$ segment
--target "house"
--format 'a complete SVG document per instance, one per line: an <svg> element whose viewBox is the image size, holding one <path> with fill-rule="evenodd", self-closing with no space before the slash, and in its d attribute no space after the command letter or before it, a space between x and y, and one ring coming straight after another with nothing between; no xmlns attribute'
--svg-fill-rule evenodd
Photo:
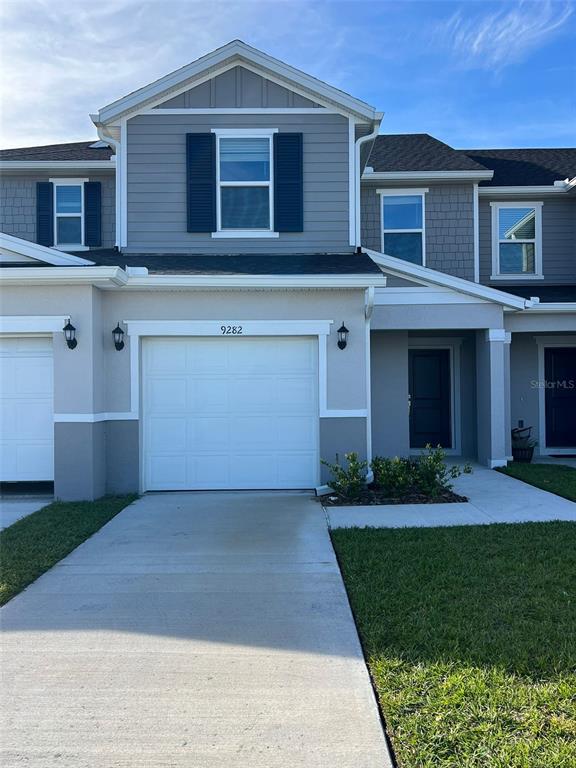
<svg viewBox="0 0 576 768"><path fill-rule="evenodd" d="M532 426L540 455L576 453L576 150L457 150L426 134L380 135L382 116L374 107L236 40L190 64L102 108L92 116L98 140L0 152L2 202L0 348L2 375L1 482L54 480L56 496L70 500L138 490L312 488L325 479L321 463L355 450L364 456L418 453L427 443L442 444L451 455L474 458L493 468L511 457L510 427Z"/></svg>

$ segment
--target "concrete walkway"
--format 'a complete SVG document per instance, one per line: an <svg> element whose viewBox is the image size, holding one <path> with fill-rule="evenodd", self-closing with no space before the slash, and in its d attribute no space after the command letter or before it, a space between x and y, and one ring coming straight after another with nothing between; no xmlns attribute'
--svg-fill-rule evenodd
<svg viewBox="0 0 576 768"><path fill-rule="evenodd" d="M137 501L5 607L3 614L3 765L44 768L385 768L390 762L371 686L320 504L301 494L201 494L151 494Z"/></svg>
<svg viewBox="0 0 576 768"><path fill-rule="evenodd" d="M14 498L10 497L0 498L0 530L1 530L11 525L18 520L27 516L49 504L54 500L50 497L21 497Z"/></svg>
<svg viewBox="0 0 576 768"><path fill-rule="evenodd" d="M495 471L476 465L471 475L463 475L454 482L454 491L467 497L470 502L449 504L327 507L326 512L330 527L433 527L503 523L537 522L556 520L576 521L576 504L560 497Z"/></svg>

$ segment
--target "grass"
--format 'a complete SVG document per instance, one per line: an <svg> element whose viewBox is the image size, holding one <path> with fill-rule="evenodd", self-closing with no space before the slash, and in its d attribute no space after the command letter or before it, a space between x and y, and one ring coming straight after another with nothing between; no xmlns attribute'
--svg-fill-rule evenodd
<svg viewBox="0 0 576 768"><path fill-rule="evenodd" d="M507 467L497 470L517 479L570 500L576 502L576 469L563 465L511 463Z"/></svg>
<svg viewBox="0 0 576 768"><path fill-rule="evenodd" d="M576 765L576 523L554 522L427 529L338 529L331 533L386 725L400 768L572 768Z"/></svg>
<svg viewBox="0 0 576 768"><path fill-rule="evenodd" d="M68 554L105 524L137 497L132 495L119 497L106 497L96 502L55 502L22 519L0 532L0 605L4 604Z"/></svg>

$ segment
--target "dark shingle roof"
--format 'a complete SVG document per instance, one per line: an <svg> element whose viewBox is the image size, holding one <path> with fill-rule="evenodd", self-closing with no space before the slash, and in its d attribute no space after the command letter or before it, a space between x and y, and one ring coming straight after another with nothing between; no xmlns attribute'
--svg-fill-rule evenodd
<svg viewBox="0 0 576 768"><path fill-rule="evenodd" d="M7 161L64 161L87 160L109 160L113 153L110 147L95 148L91 146L98 140L91 141L57 144L34 147L28 147L0 150L0 160Z"/></svg>
<svg viewBox="0 0 576 768"><path fill-rule="evenodd" d="M225 275L329 275L380 274L381 270L367 254L244 254L238 255L186 254L122 254L113 249L101 249L75 254L88 259L102 266L128 266L147 267L150 274Z"/></svg>
<svg viewBox="0 0 576 768"><path fill-rule="evenodd" d="M498 289L524 298L529 298L535 296L539 297L541 302L545 303L572 302L576 302L576 285L527 286L509 285L502 285L498 284Z"/></svg>
<svg viewBox="0 0 576 768"><path fill-rule="evenodd" d="M398 135L381 135L376 137L366 165L372 167L375 172L433 171L482 171L487 170L484 166L428 134L400 134Z"/></svg>
<svg viewBox="0 0 576 768"><path fill-rule="evenodd" d="M493 180L481 182L485 186L514 186L537 185L552 185L555 181L576 177L576 148L532 149L498 149L458 150L461 154L494 171Z"/></svg>

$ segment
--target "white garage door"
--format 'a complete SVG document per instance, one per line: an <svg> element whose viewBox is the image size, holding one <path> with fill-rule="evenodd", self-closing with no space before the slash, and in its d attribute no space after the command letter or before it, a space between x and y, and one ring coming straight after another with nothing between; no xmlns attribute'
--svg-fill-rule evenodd
<svg viewBox="0 0 576 768"><path fill-rule="evenodd" d="M20 338L0 338L0 481L52 481L54 476L53 459L53 373L52 340L48 338Z"/></svg>
<svg viewBox="0 0 576 768"><path fill-rule="evenodd" d="M273 489L310 488L318 484L318 464L317 343L315 339L286 337L232 338L191 338L147 339L143 341L143 373L144 486L149 490L186 489Z"/></svg>

